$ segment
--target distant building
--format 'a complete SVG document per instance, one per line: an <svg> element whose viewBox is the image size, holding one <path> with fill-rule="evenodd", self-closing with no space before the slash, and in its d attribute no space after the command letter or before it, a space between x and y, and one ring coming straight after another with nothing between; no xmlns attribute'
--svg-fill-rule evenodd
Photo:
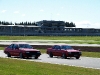
<svg viewBox="0 0 100 75"><path fill-rule="evenodd" d="M44 20L42 21L37 22L37 25L40 26L41 26L42 33L59 33L64 32L65 24L65 22L63 21L55 21L51 20L51 21Z"/></svg>
<svg viewBox="0 0 100 75"><path fill-rule="evenodd" d="M5 35L20 36L100 36L100 29L98 28L99 29L95 28L80 28L70 27L66 27L65 22L63 21L56 21L50 20L52 21L42 20L44 21L40 21L36 22L36 25L0 25L0 35Z"/></svg>

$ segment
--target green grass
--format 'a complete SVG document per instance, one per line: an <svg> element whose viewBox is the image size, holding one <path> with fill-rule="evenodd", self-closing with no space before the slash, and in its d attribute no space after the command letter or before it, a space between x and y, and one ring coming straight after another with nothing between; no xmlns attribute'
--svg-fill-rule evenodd
<svg viewBox="0 0 100 75"><path fill-rule="evenodd" d="M93 57L100 58L100 52L84 52L83 50L82 55L82 56L89 57Z"/></svg>
<svg viewBox="0 0 100 75"><path fill-rule="evenodd" d="M76 40L72 40L68 41L63 41L53 42L56 43L60 43L73 44L100 44L100 41L93 41L89 40L91 41L87 40L88 41L84 40L80 41Z"/></svg>
<svg viewBox="0 0 100 75"><path fill-rule="evenodd" d="M65 43L69 44L73 43L84 44L82 43L93 44L100 44L100 40L99 42L100 38L99 36L0 36L0 40L73 40L71 41L66 41L68 42L64 41L57 41L54 43ZM78 41L78 40L82 40L83 41ZM44 42L42 41L42 43L46 43Z"/></svg>
<svg viewBox="0 0 100 75"><path fill-rule="evenodd" d="M92 40L99 41L100 39L100 37L98 36L0 36L0 40Z"/></svg>
<svg viewBox="0 0 100 75"><path fill-rule="evenodd" d="M0 47L0 50L4 50L5 47Z"/></svg>
<svg viewBox="0 0 100 75"><path fill-rule="evenodd" d="M0 58L0 75L100 75L100 70L87 68L73 67L75 66L60 65L54 64L44 63L36 62L32 61L20 60L5 58Z"/></svg>

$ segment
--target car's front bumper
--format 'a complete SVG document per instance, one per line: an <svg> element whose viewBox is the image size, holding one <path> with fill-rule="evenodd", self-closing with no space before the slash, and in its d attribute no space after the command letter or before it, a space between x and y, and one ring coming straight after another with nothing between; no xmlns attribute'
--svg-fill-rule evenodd
<svg viewBox="0 0 100 75"><path fill-rule="evenodd" d="M41 52L27 52L23 54L25 55L23 56L28 57L35 57L35 56L39 57L41 54Z"/></svg>
<svg viewBox="0 0 100 75"><path fill-rule="evenodd" d="M70 52L69 54L68 52L68 57L77 57L82 55L82 53L80 52Z"/></svg>

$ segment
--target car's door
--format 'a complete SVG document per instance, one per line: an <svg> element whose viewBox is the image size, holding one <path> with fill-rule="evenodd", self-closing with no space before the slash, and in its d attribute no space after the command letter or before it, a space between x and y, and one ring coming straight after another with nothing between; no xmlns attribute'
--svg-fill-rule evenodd
<svg viewBox="0 0 100 75"><path fill-rule="evenodd" d="M61 49L59 45L55 46L55 47L53 51L54 55L57 56L61 56Z"/></svg>
<svg viewBox="0 0 100 75"><path fill-rule="evenodd" d="M55 57L56 53L56 46L57 45L53 46L51 51Z"/></svg>
<svg viewBox="0 0 100 75"><path fill-rule="evenodd" d="M11 44L10 47L9 45L7 49L11 56L14 56L14 47L13 49L14 44Z"/></svg>
<svg viewBox="0 0 100 75"><path fill-rule="evenodd" d="M19 56L20 52L18 45L19 44L14 44L13 49L14 47L13 54L14 52L14 56Z"/></svg>
<svg viewBox="0 0 100 75"><path fill-rule="evenodd" d="M62 54L61 47L59 45L56 52L57 54L57 56L61 56Z"/></svg>

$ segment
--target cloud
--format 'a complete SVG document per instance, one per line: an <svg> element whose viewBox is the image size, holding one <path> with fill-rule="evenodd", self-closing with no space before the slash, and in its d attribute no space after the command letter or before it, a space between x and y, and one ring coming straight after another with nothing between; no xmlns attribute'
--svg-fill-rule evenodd
<svg viewBox="0 0 100 75"><path fill-rule="evenodd" d="M100 23L92 23L89 21L83 21L79 22L75 22L76 27L79 28L100 28Z"/></svg>
<svg viewBox="0 0 100 75"><path fill-rule="evenodd" d="M55 15L59 16L61 14L58 13Z"/></svg>
<svg viewBox="0 0 100 75"><path fill-rule="evenodd" d="M95 23L92 25L96 28L100 28L100 23Z"/></svg>
<svg viewBox="0 0 100 75"><path fill-rule="evenodd" d="M64 9L64 7L61 7L61 9Z"/></svg>
<svg viewBox="0 0 100 75"><path fill-rule="evenodd" d="M39 11L44 12L44 10L42 9Z"/></svg>
<svg viewBox="0 0 100 75"><path fill-rule="evenodd" d="M81 25L88 25L92 24L88 21L82 21L80 22L76 22L76 24Z"/></svg>
<svg viewBox="0 0 100 75"><path fill-rule="evenodd" d="M4 13L8 10L3 10L0 12Z"/></svg>
<svg viewBox="0 0 100 75"><path fill-rule="evenodd" d="M90 26L92 24L88 21L81 21L79 22L75 22L77 28L86 28Z"/></svg>
<svg viewBox="0 0 100 75"><path fill-rule="evenodd" d="M18 11L14 11L15 14L18 14L20 12Z"/></svg>
<svg viewBox="0 0 100 75"><path fill-rule="evenodd" d="M26 14L22 14L23 17L27 15Z"/></svg>

